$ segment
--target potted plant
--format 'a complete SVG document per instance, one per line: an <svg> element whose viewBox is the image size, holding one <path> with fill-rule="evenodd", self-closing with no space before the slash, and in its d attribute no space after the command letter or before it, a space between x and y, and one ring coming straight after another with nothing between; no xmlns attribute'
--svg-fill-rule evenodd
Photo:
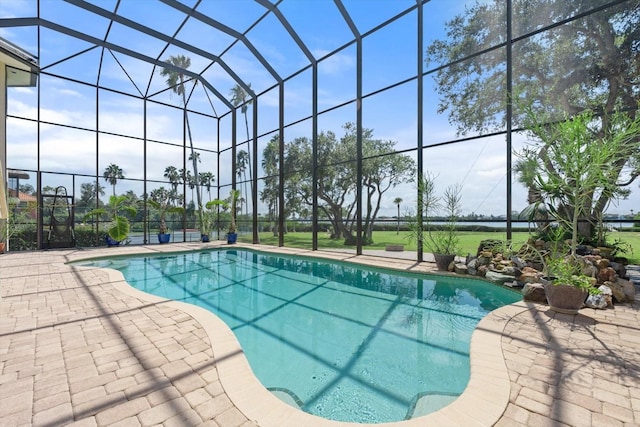
<svg viewBox="0 0 640 427"><path fill-rule="evenodd" d="M168 231L168 228L166 224L166 214L182 214L185 212L184 207L171 205L171 199L169 191L163 191L157 192L151 196L156 198L149 198L148 203L159 212L159 225L158 240L161 245L169 242L171 235Z"/></svg>
<svg viewBox="0 0 640 427"><path fill-rule="evenodd" d="M130 223L126 215L135 216L137 213L137 208L123 204L128 200L126 195L119 196L113 195L109 199L109 203L106 207L94 209L86 213L85 217L99 217L107 214L111 219L105 236L105 240L108 246L117 246L126 241L130 231Z"/></svg>
<svg viewBox="0 0 640 427"><path fill-rule="evenodd" d="M411 227L410 238L415 239L425 247L429 252L433 253L438 270L446 271L460 251L459 240L459 234L456 223L461 209L461 187L456 184L449 186L441 196L436 195L435 190L434 177L427 172L418 185L422 198L422 216L426 219L423 225L419 223L420 217ZM445 219L444 224L436 226L430 222L430 218L438 212L442 212Z"/></svg>
<svg viewBox="0 0 640 427"><path fill-rule="evenodd" d="M573 255L556 256L549 259L546 269L548 282L544 285L545 294L548 303L551 309L557 312L568 314L577 314L590 293L599 293L598 289L593 286L592 279L582 274L582 269L578 257Z"/></svg>
<svg viewBox="0 0 640 427"><path fill-rule="evenodd" d="M227 243L232 244L236 243L237 239L237 228L236 219L237 207L237 203L240 197L240 190L232 189L230 193L229 201L229 205L231 209L231 216L230 223L227 235Z"/></svg>
<svg viewBox="0 0 640 427"><path fill-rule="evenodd" d="M208 211L209 210L204 210L202 213L200 222L201 240L203 243L210 242L210 237L211 231L213 227L213 213Z"/></svg>

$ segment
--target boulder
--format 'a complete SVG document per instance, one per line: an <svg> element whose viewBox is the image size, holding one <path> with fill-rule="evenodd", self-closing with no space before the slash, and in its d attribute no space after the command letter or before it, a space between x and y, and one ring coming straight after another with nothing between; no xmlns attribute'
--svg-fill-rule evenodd
<svg viewBox="0 0 640 427"><path fill-rule="evenodd" d="M538 282L540 277L543 276L541 272L531 267L524 267L521 272L520 275L516 276L516 280L526 283L533 283Z"/></svg>
<svg viewBox="0 0 640 427"><path fill-rule="evenodd" d="M635 300L635 294L636 296L635 287L634 285L631 281L619 278L617 278L616 283L621 287L627 301L632 302Z"/></svg>
<svg viewBox="0 0 640 427"><path fill-rule="evenodd" d="M525 283L515 280L510 282L505 282L504 285L505 286L512 288L521 288L525 285L523 284Z"/></svg>
<svg viewBox="0 0 640 427"><path fill-rule="evenodd" d="M515 255L511 257L511 260L514 266L519 269L522 270L524 269L526 265L524 261L517 256L515 256Z"/></svg>
<svg viewBox="0 0 640 427"><path fill-rule="evenodd" d="M474 276L477 275L478 258L472 258L467 264L467 269L469 274Z"/></svg>
<svg viewBox="0 0 640 427"><path fill-rule="evenodd" d="M608 281L610 282L605 282L605 285L611 290L613 298L613 301L620 303L622 303L626 301L626 297L622 284L617 283L617 280L616 282L612 282Z"/></svg>
<svg viewBox="0 0 640 427"><path fill-rule="evenodd" d="M489 271L487 266L485 265L479 265L477 269L477 275L483 277L485 277L487 272Z"/></svg>
<svg viewBox="0 0 640 427"><path fill-rule="evenodd" d="M606 296L603 294L594 295L590 294L587 298L584 304L588 307L596 309L603 309L607 307L608 307Z"/></svg>
<svg viewBox="0 0 640 427"><path fill-rule="evenodd" d="M623 278L627 278L627 273L625 265L621 263L615 262L610 262L609 266L614 269L619 277Z"/></svg>
<svg viewBox="0 0 640 427"><path fill-rule="evenodd" d="M482 240L479 244L477 251L478 256L479 255L483 252L487 252L491 253L495 251L496 251L503 246L503 241L495 239L489 239L485 240ZM491 256L493 255L488 255Z"/></svg>
<svg viewBox="0 0 640 427"><path fill-rule="evenodd" d="M616 281L617 275L614 269L610 267L605 267L607 268L602 268L598 270L597 276L598 282L599 283L613 282Z"/></svg>
<svg viewBox="0 0 640 427"><path fill-rule="evenodd" d="M613 307L613 303L612 292L611 288L605 285L602 285L598 287L598 288L605 299L606 302L608 307Z"/></svg>
<svg viewBox="0 0 640 427"><path fill-rule="evenodd" d="M546 297L544 289L544 285L540 283L525 283L521 291L524 301L527 301L539 303L547 303Z"/></svg>
<svg viewBox="0 0 640 427"><path fill-rule="evenodd" d="M578 245L576 249L576 254L581 256L588 255L592 253L592 249L589 246L585 245Z"/></svg>
<svg viewBox="0 0 640 427"><path fill-rule="evenodd" d="M611 296L612 294L612 289L605 285L602 285L598 287L598 289L603 295L607 295Z"/></svg>
<svg viewBox="0 0 640 427"><path fill-rule="evenodd" d="M503 268L499 271L503 274L507 274L515 277L521 274L521 272L514 267L512 266L503 266Z"/></svg>
<svg viewBox="0 0 640 427"><path fill-rule="evenodd" d="M516 278L513 275L505 274L498 272L490 270L486 272L485 278L495 283L499 284L503 284L506 282L512 281Z"/></svg>
<svg viewBox="0 0 640 427"><path fill-rule="evenodd" d="M488 265L490 264L492 260L491 256L487 257L485 256L481 256L477 258L477 261L478 265Z"/></svg>
<svg viewBox="0 0 640 427"><path fill-rule="evenodd" d="M593 277L595 278L598 272L598 269L592 264L588 264L582 268L582 274L589 277Z"/></svg>
<svg viewBox="0 0 640 427"><path fill-rule="evenodd" d="M454 272L457 274L465 275L469 274L468 266L462 263L455 263L454 266Z"/></svg>

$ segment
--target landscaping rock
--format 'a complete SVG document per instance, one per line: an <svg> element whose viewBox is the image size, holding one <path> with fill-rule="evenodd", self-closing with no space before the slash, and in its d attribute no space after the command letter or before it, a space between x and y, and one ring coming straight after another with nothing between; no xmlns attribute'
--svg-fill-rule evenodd
<svg viewBox="0 0 640 427"><path fill-rule="evenodd" d="M516 278L512 275L504 274L502 273L489 270L486 274L485 278L495 283L500 284L505 284L503 283L510 281L512 281Z"/></svg>
<svg viewBox="0 0 640 427"><path fill-rule="evenodd" d="M526 267L526 263L521 259L517 256L510 257L513 264L517 269L522 270Z"/></svg>
<svg viewBox="0 0 640 427"><path fill-rule="evenodd" d="M468 267L468 266L462 263L455 263L454 267L454 271L456 274L460 274L465 275L469 274Z"/></svg>
<svg viewBox="0 0 640 427"><path fill-rule="evenodd" d="M544 290L544 285L540 283L525 283L523 287L521 292L523 296L524 301L539 303L547 303L546 296Z"/></svg>
<svg viewBox="0 0 640 427"><path fill-rule="evenodd" d="M467 263L467 269L469 274L472 275L477 275L478 271L477 273L478 259L476 258L472 259Z"/></svg>
<svg viewBox="0 0 640 427"><path fill-rule="evenodd" d="M503 241L494 239L488 239L486 240L482 240L479 244L477 251L478 257L482 253L489 253L491 258L493 252L497 251L503 247Z"/></svg>
<svg viewBox="0 0 640 427"><path fill-rule="evenodd" d="M626 301L633 302L635 299L636 292L635 291L635 287L633 283L631 281L620 278L619 277L616 281L617 284L621 286L622 289L626 299Z"/></svg>
<svg viewBox="0 0 640 427"><path fill-rule="evenodd" d="M626 296L623 288L622 285L616 282L611 282L609 281L604 283L606 286L611 289L612 294L614 302L622 303L626 301Z"/></svg>
<svg viewBox="0 0 640 427"><path fill-rule="evenodd" d="M620 278L628 278L626 268L624 264L616 262L610 262L609 266L615 270L617 274Z"/></svg>
<svg viewBox="0 0 640 427"><path fill-rule="evenodd" d="M582 274L589 277L593 277L595 278L598 272L598 269L592 264L586 264L582 269Z"/></svg>
<svg viewBox="0 0 640 427"><path fill-rule="evenodd" d="M608 307L613 307L613 303L612 292L611 288L605 285L602 285L598 287L598 288L604 297Z"/></svg>
<svg viewBox="0 0 640 427"><path fill-rule="evenodd" d="M599 269L596 277L597 277L599 283L613 282L616 281L617 274L616 273L614 269L610 267L605 267L607 268L601 268Z"/></svg>
<svg viewBox="0 0 640 427"><path fill-rule="evenodd" d="M523 268L519 276L515 276L517 280L525 283L534 283L539 282L540 277L543 276L541 272L529 266Z"/></svg>
<svg viewBox="0 0 640 427"><path fill-rule="evenodd" d="M482 255L478 257L477 260L478 265L488 265L491 263L492 259L492 257L490 256L484 256Z"/></svg>
<svg viewBox="0 0 640 427"><path fill-rule="evenodd" d="M505 282L504 285L511 288L522 288L524 285L524 283L523 283L516 280L509 282Z"/></svg>
<svg viewBox="0 0 640 427"><path fill-rule="evenodd" d="M599 295L589 295L586 300L585 303L586 306L591 308L598 309L603 309L607 307L608 307L608 302L607 304L606 296L602 294L597 294Z"/></svg>

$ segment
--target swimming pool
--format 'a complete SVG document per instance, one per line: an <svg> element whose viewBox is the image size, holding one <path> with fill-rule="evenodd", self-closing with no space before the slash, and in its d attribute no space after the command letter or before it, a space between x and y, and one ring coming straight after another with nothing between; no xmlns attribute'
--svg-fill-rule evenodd
<svg viewBox="0 0 640 427"><path fill-rule="evenodd" d="M478 280L397 273L386 270L365 268L349 264L272 255L245 250L210 250L169 255L105 259L83 264L119 269L130 284L138 289L163 297L199 305L217 314L235 333L255 374L265 387L299 405L303 410L329 419L371 423L402 420L414 414L424 414L446 405L464 390L469 378L469 339L478 321L491 310L521 299L518 294Z"/></svg>

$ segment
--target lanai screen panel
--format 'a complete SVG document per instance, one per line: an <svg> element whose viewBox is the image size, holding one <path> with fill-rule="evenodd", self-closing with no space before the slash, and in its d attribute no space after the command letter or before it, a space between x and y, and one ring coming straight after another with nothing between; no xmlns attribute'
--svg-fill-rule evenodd
<svg viewBox="0 0 640 427"><path fill-rule="evenodd" d="M512 90L518 103L537 102L559 117L565 110L551 103L555 99L577 108L614 106L636 110L640 89L628 71L637 68L638 1L446 1L380 0L375 7L362 0L275 1L229 0L185 1L170 0L122 1L43 0L30 2L6 0L0 9L0 36L38 56L41 72L37 88L8 88L7 168L47 172L48 181L67 175L82 181L109 185L103 177L105 167L113 163L122 167L125 176L115 185L118 194L134 191L140 197L160 186L177 188L184 206L195 201L187 177L194 174L194 150L198 172L214 174L214 192L199 185L203 194L224 198L234 185L245 193L244 219L249 241L264 216L275 216L264 192L286 193L296 178L280 159L273 163L265 151L274 135L285 145L303 137L316 144L321 133L333 132L343 138L345 124L353 124L356 139L348 164L375 165L376 160L366 148L366 132L373 129L373 138L391 142L379 155L408 156L416 162L415 177L431 169L466 179L469 195L463 198L463 215L486 213L507 220L527 204L527 191L511 169L513 152L524 145L521 104L508 105L507 89ZM600 78L594 69L610 70L589 31L605 36L613 34L615 57L622 59L621 75ZM385 196L378 215L381 224L392 222L398 208L392 199L400 198L415 208L417 187L407 182L394 187L398 197ZM298 207L277 212L280 221L308 220L317 233L321 230L311 212ZM356 202L357 219L367 215L361 175L344 203ZM559 75L570 76L571 88L556 84ZM629 211L632 201L621 201L616 210ZM625 81L617 93L608 82ZM356 220L350 233L363 235ZM317 158L308 173L319 172ZM271 161L269 175L263 170L265 160ZM302 205L288 192L290 205ZM332 162L330 169L338 174L340 165ZM314 199L305 209L324 202Z"/></svg>

